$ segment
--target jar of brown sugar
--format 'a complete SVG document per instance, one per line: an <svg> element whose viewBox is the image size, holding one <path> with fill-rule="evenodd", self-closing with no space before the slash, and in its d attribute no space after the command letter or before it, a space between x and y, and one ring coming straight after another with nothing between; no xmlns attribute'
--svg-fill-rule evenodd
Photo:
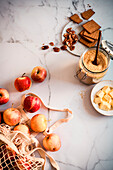
<svg viewBox="0 0 113 170"><path fill-rule="evenodd" d="M79 68L76 73L76 77L82 82L86 84L94 84L100 82L108 70L110 63L110 57L107 51L106 52L103 48L99 48L97 59L97 65L94 65L93 63L96 53L96 47L91 47L93 48L90 48L83 53L80 58L79 63Z"/></svg>

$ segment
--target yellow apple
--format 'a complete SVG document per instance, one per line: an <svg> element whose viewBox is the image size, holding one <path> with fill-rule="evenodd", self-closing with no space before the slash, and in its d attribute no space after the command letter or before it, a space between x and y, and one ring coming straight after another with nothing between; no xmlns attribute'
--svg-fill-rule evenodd
<svg viewBox="0 0 113 170"><path fill-rule="evenodd" d="M6 109L3 113L3 119L5 123L11 126L17 125L20 121L21 117L21 114L19 110L15 108L10 108Z"/></svg>
<svg viewBox="0 0 113 170"><path fill-rule="evenodd" d="M57 134L53 133L49 134L48 135L44 137L43 141L43 145L44 147L47 151L51 151L54 152L59 150L61 146L61 142L60 138Z"/></svg>
<svg viewBox="0 0 113 170"><path fill-rule="evenodd" d="M14 131L20 131L27 135L30 135L30 131L28 126L23 124L18 124L20 125L15 126Z"/></svg>
<svg viewBox="0 0 113 170"><path fill-rule="evenodd" d="M31 129L36 132L44 132L42 131L46 130L47 126L47 121L46 117L42 114L37 114L31 118Z"/></svg>

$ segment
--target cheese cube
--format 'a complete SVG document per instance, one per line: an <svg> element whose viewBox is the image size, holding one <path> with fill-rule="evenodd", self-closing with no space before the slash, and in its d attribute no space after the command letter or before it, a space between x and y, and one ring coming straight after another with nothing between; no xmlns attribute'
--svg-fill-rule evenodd
<svg viewBox="0 0 113 170"><path fill-rule="evenodd" d="M104 86L102 89L102 90L104 93L108 93L110 91L110 87L108 86Z"/></svg>
<svg viewBox="0 0 113 170"><path fill-rule="evenodd" d="M103 100L107 101L109 104L111 101L111 97L107 94L105 94L103 98Z"/></svg>
<svg viewBox="0 0 113 170"><path fill-rule="evenodd" d="M111 106L108 102L102 101L99 106L99 108L103 110L108 111L111 109Z"/></svg>
<svg viewBox="0 0 113 170"><path fill-rule="evenodd" d="M104 94L105 93L101 90L99 90L96 94L98 97L103 98Z"/></svg>
<svg viewBox="0 0 113 170"><path fill-rule="evenodd" d="M101 103L102 99L103 98L97 97L94 98L94 103L97 104Z"/></svg>
<svg viewBox="0 0 113 170"><path fill-rule="evenodd" d="M113 98L113 89L109 91L109 95Z"/></svg>

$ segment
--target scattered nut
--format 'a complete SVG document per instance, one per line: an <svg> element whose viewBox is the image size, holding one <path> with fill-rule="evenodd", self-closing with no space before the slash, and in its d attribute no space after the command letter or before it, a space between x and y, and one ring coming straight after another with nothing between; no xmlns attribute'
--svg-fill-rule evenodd
<svg viewBox="0 0 113 170"><path fill-rule="evenodd" d="M61 46L61 48L62 50L66 50L67 49L67 45L65 45Z"/></svg>
<svg viewBox="0 0 113 170"><path fill-rule="evenodd" d="M73 30L68 33L72 34L75 34L75 31Z"/></svg>
<svg viewBox="0 0 113 170"><path fill-rule="evenodd" d="M60 50L60 48L56 47L53 48L54 52L59 52Z"/></svg>
<svg viewBox="0 0 113 170"><path fill-rule="evenodd" d="M43 50L45 50L49 48L49 46L47 45L45 45L40 48Z"/></svg>
<svg viewBox="0 0 113 170"><path fill-rule="evenodd" d="M76 47L72 45L70 48L70 49L72 52L75 48Z"/></svg>
<svg viewBox="0 0 113 170"><path fill-rule="evenodd" d="M64 35L64 37L68 37L69 34L68 33L64 33L63 37Z"/></svg>
<svg viewBox="0 0 113 170"><path fill-rule="evenodd" d="M54 43L52 42L48 43L52 46L54 46Z"/></svg>
<svg viewBox="0 0 113 170"><path fill-rule="evenodd" d="M72 29L72 27L69 28L65 31L69 33Z"/></svg>

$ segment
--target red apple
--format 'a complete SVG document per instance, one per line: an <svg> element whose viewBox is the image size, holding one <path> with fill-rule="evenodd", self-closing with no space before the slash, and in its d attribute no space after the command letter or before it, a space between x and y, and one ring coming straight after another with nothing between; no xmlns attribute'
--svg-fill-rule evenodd
<svg viewBox="0 0 113 170"><path fill-rule="evenodd" d="M6 109L3 113L3 119L5 123L11 126L13 126L19 123L21 118L21 114L19 110L15 108L10 108Z"/></svg>
<svg viewBox="0 0 113 170"><path fill-rule="evenodd" d="M20 131L27 135L30 135L30 131L28 126L23 124L18 124L20 125L15 126L14 131Z"/></svg>
<svg viewBox="0 0 113 170"><path fill-rule="evenodd" d="M21 92L29 89L30 88L32 83L30 78L28 76L24 76L24 73L22 76L15 79L14 84L14 85L17 90L17 91Z"/></svg>
<svg viewBox="0 0 113 170"><path fill-rule="evenodd" d="M58 151L60 149L61 145L61 141L59 136L54 133L50 133L52 134L49 134L46 136L45 137L43 140L43 144L44 148L48 151L53 151L51 152Z"/></svg>
<svg viewBox="0 0 113 170"><path fill-rule="evenodd" d="M9 100L9 94L7 90L3 88L0 88L0 105L7 103Z"/></svg>
<svg viewBox="0 0 113 170"><path fill-rule="evenodd" d="M46 130L47 126L47 121L46 117L42 114L38 114L34 116L31 118L31 129L36 132L44 132L42 131Z"/></svg>
<svg viewBox="0 0 113 170"><path fill-rule="evenodd" d="M39 110L41 105L41 101L40 100L38 97L31 96L27 96L24 100L24 104L22 105L24 105L24 109L29 112L32 113L33 113Z"/></svg>
<svg viewBox="0 0 113 170"><path fill-rule="evenodd" d="M47 73L46 69L40 66L38 66L34 68L33 69L31 73L31 77L34 81L39 82L43 82L45 79L47 75Z"/></svg>

